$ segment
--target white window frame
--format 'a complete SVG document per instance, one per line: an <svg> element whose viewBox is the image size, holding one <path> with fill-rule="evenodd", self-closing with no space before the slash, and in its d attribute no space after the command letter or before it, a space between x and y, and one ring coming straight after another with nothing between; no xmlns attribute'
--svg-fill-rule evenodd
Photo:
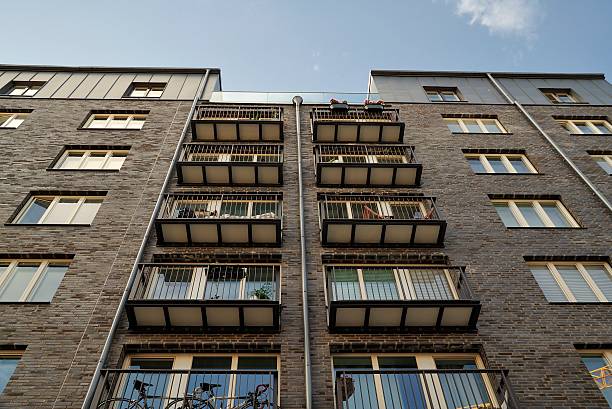
<svg viewBox="0 0 612 409"><path fill-rule="evenodd" d="M18 224L27 211L37 198L53 198L51 203L36 224L46 224L44 222L58 202L62 199L78 199L78 201L74 207L66 223L62 223L60 224L70 225L84 202L89 199L101 200L103 202L105 196L55 196L37 195L31 197L26 204L20 211L15 220L14 224Z"/></svg>
<svg viewBox="0 0 612 409"><path fill-rule="evenodd" d="M602 159L607 163L610 168L612 168L612 154L592 154L591 157L597 162L598 159ZM608 172L607 173L608 175L612 175L612 173ZM605 172L605 169L598 164Z"/></svg>
<svg viewBox="0 0 612 409"><path fill-rule="evenodd" d="M145 83L136 83L131 86L128 97L133 98L141 98L160 99L168 83L161 84ZM146 89L145 96L134 96L133 94L137 89ZM160 96L151 96L150 94L156 91L161 91Z"/></svg>
<svg viewBox="0 0 612 409"><path fill-rule="evenodd" d="M6 96L31 97L35 96L40 90L44 84L31 83L27 82L18 82L11 85L11 87L5 95ZM19 93L12 93L19 88L24 88L23 92ZM25 95L28 94L30 95Z"/></svg>
<svg viewBox="0 0 612 409"><path fill-rule="evenodd" d="M450 122L454 122L458 124L462 130L461 134L462 133L474 133L469 130L465 124L463 120L471 120L476 121L478 125L481 130L482 131L478 133L489 134L506 134L509 132L502 125L497 118L449 118L445 117L444 120L447 125ZM499 128L501 132L489 132L483 123L486 121L494 121L497 127Z"/></svg>
<svg viewBox="0 0 612 409"><path fill-rule="evenodd" d="M7 112L0 112L0 115L7 115L9 116L6 120L1 123L0 124L0 128L17 129L25 119L27 117L28 113L23 112L19 113ZM17 119L17 120L21 119L21 122L16 126L11 126L11 123ZM24 118L19 118L19 117L23 117Z"/></svg>
<svg viewBox="0 0 612 409"><path fill-rule="evenodd" d="M517 205L517 203L523 204L526 203L532 205L537 215L545 226L543 227L552 228L563 228L563 226L555 226L551 219L546 213L542 207L542 204L549 204L554 203L562 215L570 225L570 227L577 228L580 226L565 207L560 200L532 200L528 199L518 200L499 200L492 200L493 204L504 204L508 207L518 223L519 223L519 227L539 228L535 226L530 226L525 218L522 214Z"/></svg>
<svg viewBox="0 0 612 409"><path fill-rule="evenodd" d="M552 91L543 91L544 95L548 98L551 103L558 104L573 104L578 102L574 95L569 91L558 91L560 92ZM560 96L564 95L568 97L571 101L567 102L560 100Z"/></svg>
<svg viewBox="0 0 612 409"><path fill-rule="evenodd" d="M502 173L503 172L496 172L489 162L489 158L501 159L502 162L507 171L504 173L523 174L536 174L538 173L525 154L469 154L465 154L466 159L479 159L487 174ZM517 171L512 164L509 159L520 159L523 163L530 171L529 173L517 172Z"/></svg>
<svg viewBox="0 0 612 409"><path fill-rule="evenodd" d="M461 102L463 101L458 92L452 90L432 89L427 89L429 90L425 90L425 92L429 100L429 102L444 102L448 103L457 102ZM448 101L444 100L443 94L444 95L449 95L453 95L456 99L457 100ZM441 99L437 100L432 100L431 97L433 95L436 95Z"/></svg>
<svg viewBox="0 0 612 409"><path fill-rule="evenodd" d="M608 133L612 134L612 125L606 120L558 120L557 122L560 124L571 133L574 134L591 135L583 133L577 126L576 123L585 124L593 131L592 134L604 134L594 124L602 125L608 129Z"/></svg>
<svg viewBox="0 0 612 409"><path fill-rule="evenodd" d="M145 123L147 118L147 114L129 114L121 113L109 114L99 113L95 113L90 115L83 128L88 129L106 129L115 130L119 129L136 130L141 130ZM111 128L109 124L117 118L115 117L126 117L125 126L121 128ZM107 117L103 126L98 126L92 127L91 125L97 117L102 117L105 116L109 116ZM140 127L136 128L130 128L129 125L134 119L142 119Z"/></svg>
<svg viewBox="0 0 612 409"><path fill-rule="evenodd" d="M0 260L1 263L9 263L9 265L4 272L0 274L0 288L2 288L6 282L13 274L19 263L40 263L38 268L21 296L17 302L32 302L28 300L36 286L45 275L50 264L53 265L57 265L70 266L70 260L62 260L22 259L17 259L15 260Z"/></svg>
<svg viewBox="0 0 612 409"><path fill-rule="evenodd" d="M125 155L124 163L130 151L126 150L113 150L99 149L101 150L93 149L86 150L74 149L67 149L53 167L54 169L69 170L84 170L113 171L120 170L106 167L109 162L110 158L117 154ZM90 168L83 168L87 158L93 153L101 153L106 151L106 153L102 167L94 169ZM76 167L64 168L62 166L71 153L82 153L81 159Z"/></svg>
<svg viewBox="0 0 612 409"><path fill-rule="evenodd" d="M529 267L546 267L566 298L567 301L574 303L578 302L570 289L567 285L557 269L557 266L568 266L575 267L580 273L582 277L596 296L600 302L612 302L612 300L607 299L590 275L585 266L602 266L612 278L612 268L608 263L604 262L596 263L598 262L548 262L546 263L528 263Z"/></svg>

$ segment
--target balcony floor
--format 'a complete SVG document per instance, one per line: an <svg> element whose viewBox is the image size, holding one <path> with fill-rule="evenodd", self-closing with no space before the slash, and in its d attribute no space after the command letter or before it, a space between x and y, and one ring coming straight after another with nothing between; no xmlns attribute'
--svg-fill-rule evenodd
<svg viewBox="0 0 612 409"><path fill-rule="evenodd" d="M201 245L214 246L281 246L281 221L277 219L250 219L157 219L156 224L158 243L162 245L197 246Z"/></svg>
<svg viewBox="0 0 612 409"><path fill-rule="evenodd" d="M201 120L192 120L192 133L194 141L248 141L252 142L257 141L283 141L283 121L277 121L236 120L227 120L203 119Z"/></svg>
<svg viewBox="0 0 612 409"><path fill-rule="evenodd" d="M277 186L282 184L282 164L236 162L230 163L181 161L177 163L177 173L179 184L196 185L225 185L248 186Z"/></svg>
<svg viewBox="0 0 612 409"><path fill-rule="evenodd" d="M415 163L385 164L372 163L368 164L356 163L317 163L317 185L325 187L332 187L336 186L347 187L373 186L384 187L414 187L420 185L422 169L422 165Z"/></svg>

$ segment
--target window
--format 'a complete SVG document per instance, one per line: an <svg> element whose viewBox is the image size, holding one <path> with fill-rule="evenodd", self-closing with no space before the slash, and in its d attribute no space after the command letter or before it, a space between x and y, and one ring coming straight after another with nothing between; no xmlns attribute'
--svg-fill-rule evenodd
<svg viewBox="0 0 612 409"><path fill-rule="evenodd" d="M137 98L160 98L165 88L166 83L133 83L128 92L128 97Z"/></svg>
<svg viewBox="0 0 612 409"><path fill-rule="evenodd" d="M54 169L87 170L119 170L125 161L128 154L128 150L99 150L95 149L89 150L79 150L67 149L53 167Z"/></svg>
<svg viewBox="0 0 612 409"><path fill-rule="evenodd" d="M553 228L568 227L580 227L560 201L556 200L494 200L493 204L499 216L507 227Z"/></svg>
<svg viewBox="0 0 612 409"><path fill-rule="evenodd" d="M549 302L612 302L612 271L608 263L560 263L530 263L530 269Z"/></svg>
<svg viewBox="0 0 612 409"><path fill-rule="evenodd" d="M20 224L91 224L103 201L103 198L99 196L90 197L72 196L41 196L32 197L17 217L15 223Z"/></svg>
<svg viewBox="0 0 612 409"><path fill-rule="evenodd" d="M606 154L604 155L591 155L591 156L596 162L608 175L612 175L612 154Z"/></svg>
<svg viewBox="0 0 612 409"><path fill-rule="evenodd" d="M439 88L435 87L424 87L426 93L428 98L432 102L458 102L462 101L458 91L456 88L447 88L443 87Z"/></svg>
<svg viewBox="0 0 612 409"><path fill-rule="evenodd" d="M9 381L18 364L21 357L22 351L4 350L0 350L0 394L2 393Z"/></svg>
<svg viewBox="0 0 612 409"><path fill-rule="evenodd" d="M23 123L25 119L28 115L27 113L1 112L0 112L0 128L17 128Z"/></svg>
<svg viewBox="0 0 612 409"><path fill-rule="evenodd" d="M611 409L612 407L612 350L601 350L591 351L587 350L580 353L583 364L585 365L593 380L604 396Z"/></svg>
<svg viewBox="0 0 612 409"><path fill-rule="evenodd" d="M475 118L444 118L445 121L449 130L453 133L508 133L497 119Z"/></svg>
<svg viewBox="0 0 612 409"><path fill-rule="evenodd" d="M612 125L606 120L602 120L598 119L596 120L558 120L557 122L561 125L572 134L612 134Z"/></svg>
<svg viewBox="0 0 612 409"><path fill-rule="evenodd" d="M0 260L0 302L50 302L59 286L69 265L69 261L27 260Z"/></svg>
<svg viewBox="0 0 612 409"><path fill-rule="evenodd" d="M575 93L570 89L559 89L541 88L540 91L548 98L551 103L556 104L574 104L579 102L579 101Z"/></svg>
<svg viewBox="0 0 612 409"><path fill-rule="evenodd" d="M466 154L465 156L469 163L472 169L476 173L511 173L515 174L532 173L537 173L537 171L524 154Z"/></svg>
<svg viewBox="0 0 612 409"><path fill-rule="evenodd" d="M83 127L89 129L142 129L146 119L146 114L92 114L88 119Z"/></svg>
<svg viewBox="0 0 612 409"><path fill-rule="evenodd" d="M31 97L35 95L40 89L44 84L44 82L24 82L14 81L7 86L3 91L3 95L10 96L14 96Z"/></svg>

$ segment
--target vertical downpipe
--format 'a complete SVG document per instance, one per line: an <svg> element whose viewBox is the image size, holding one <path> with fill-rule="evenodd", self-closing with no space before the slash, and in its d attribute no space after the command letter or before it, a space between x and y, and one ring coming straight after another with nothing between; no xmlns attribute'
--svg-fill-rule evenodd
<svg viewBox="0 0 612 409"><path fill-rule="evenodd" d="M148 224L131 272L105 342L92 379L81 409L90 409L94 395L101 373L102 368L105 363L109 353L113 338L125 308L126 303L133 284L138 271L138 266L142 259L149 236L153 228L156 217L159 212L163 199L166 190L181 152L181 148L188 132L191 119L193 116L198 102L201 98L207 83L210 71L208 68L202 81L199 86L192 103L191 108L175 150L172 160L159 193L156 203Z"/></svg>
<svg viewBox="0 0 612 409"><path fill-rule="evenodd" d="M302 284L303 324L304 330L304 345L305 387L306 409L312 409L312 403L311 365L309 332L308 293L307 289L308 281L306 257L304 211L303 194L302 154L301 153L301 118L300 109L303 99L299 96L295 96L292 101L295 105L296 127L298 175L299 214L300 214L299 224L300 228L300 250L301 262Z"/></svg>

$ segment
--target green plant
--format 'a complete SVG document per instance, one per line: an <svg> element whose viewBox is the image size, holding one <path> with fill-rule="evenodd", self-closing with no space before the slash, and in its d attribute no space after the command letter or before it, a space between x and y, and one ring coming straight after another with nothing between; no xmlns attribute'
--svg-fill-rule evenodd
<svg viewBox="0 0 612 409"><path fill-rule="evenodd" d="M259 288L251 292L251 296L261 300L267 300L271 299L272 293L271 283L266 283Z"/></svg>

